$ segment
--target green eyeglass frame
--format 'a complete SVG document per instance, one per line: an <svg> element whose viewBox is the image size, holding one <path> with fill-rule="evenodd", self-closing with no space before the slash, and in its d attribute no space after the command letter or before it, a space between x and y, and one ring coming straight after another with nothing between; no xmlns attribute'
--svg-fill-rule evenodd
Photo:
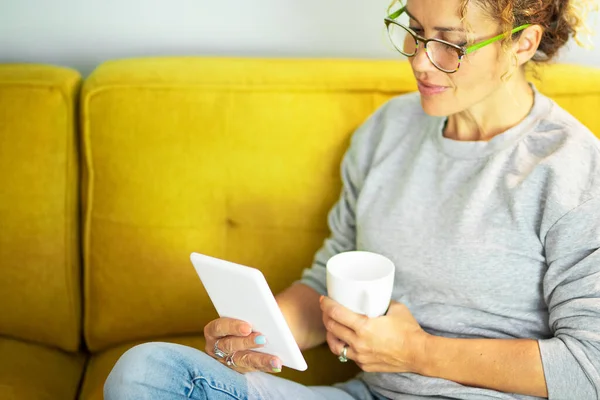
<svg viewBox="0 0 600 400"><path fill-rule="evenodd" d="M465 55L473 52L513 34L523 30L532 25L530 24L525 24L511 30L510 33L502 33L492 38L472 45L467 47L460 46L440 39L427 39L418 35L409 28L401 25L394 20L406 12L406 7L402 7L383 20L389 33L389 25L392 24L398 25L407 30L417 39L417 47L415 52L412 56L416 55L418 51L418 41L422 41L427 52L427 43L433 41L445 44L455 49L458 54L458 64L455 70L451 71L442 69L440 68L432 62L437 68L447 73L452 73L457 71L460 67L462 60Z"/></svg>

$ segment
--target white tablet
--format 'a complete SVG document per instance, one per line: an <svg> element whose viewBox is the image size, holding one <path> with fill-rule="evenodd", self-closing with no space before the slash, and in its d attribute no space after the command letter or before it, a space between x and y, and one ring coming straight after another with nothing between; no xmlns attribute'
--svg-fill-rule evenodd
<svg viewBox="0 0 600 400"><path fill-rule="evenodd" d="M261 271L256 269L196 253L191 253L191 260L208 294L220 317L226 317L240 320L250 323L254 332L259 332L267 337L267 343L264 347L254 350L279 357L283 365L298 370L303 371L307 369L307 364Z"/></svg>

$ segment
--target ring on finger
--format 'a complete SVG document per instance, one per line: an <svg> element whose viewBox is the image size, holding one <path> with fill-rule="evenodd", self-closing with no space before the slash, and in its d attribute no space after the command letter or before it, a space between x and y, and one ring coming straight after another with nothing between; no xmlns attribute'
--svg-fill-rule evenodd
<svg viewBox="0 0 600 400"><path fill-rule="evenodd" d="M234 357L236 353L237 352L233 352L232 354L226 356L225 361L227 366L230 367L237 368L237 366L234 361Z"/></svg>
<svg viewBox="0 0 600 400"><path fill-rule="evenodd" d="M220 348L219 350L218 344L220 339L217 339L214 345L213 352L215 355L217 357L221 359L228 357L228 354L223 351Z"/></svg>
<svg viewBox="0 0 600 400"><path fill-rule="evenodd" d="M347 355L348 345L345 345L342 350L339 356L338 355L338 360L343 363L347 362L348 360Z"/></svg>

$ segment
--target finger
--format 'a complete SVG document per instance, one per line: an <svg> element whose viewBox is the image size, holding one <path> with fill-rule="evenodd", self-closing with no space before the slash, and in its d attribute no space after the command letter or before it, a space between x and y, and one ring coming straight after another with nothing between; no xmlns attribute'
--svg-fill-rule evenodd
<svg viewBox="0 0 600 400"><path fill-rule="evenodd" d="M259 371L271 373L277 373L281 372L282 368L281 360L277 357L270 355L253 351L239 351L233 355L233 360L237 367L236 369L248 371Z"/></svg>
<svg viewBox="0 0 600 400"><path fill-rule="evenodd" d="M346 326L341 324L332 318L329 318L325 324L327 331L332 333L336 337L347 344L351 345L355 342L357 338L357 334L351 329Z"/></svg>
<svg viewBox="0 0 600 400"><path fill-rule="evenodd" d="M378 360L374 355L369 353L361 352L352 346L348 345L348 349L346 351L346 357L352 360L362 369L364 365L380 365ZM343 341L337 338L333 334L329 333L327 335L327 342L331 351L334 355L339 356L342 354L343 349L347 344Z"/></svg>
<svg viewBox="0 0 600 400"><path fill-rule="evenodd" d="M341 352L340 347L343 348L343 346L347 344L346 343L342 341L333 334L331 332L327 332L326 337L327 342L331 352L337 356L339 356L340 352Z"/></svg>
<svg viewBox="0 0 600 400"><path fill-rule="evenodd" d="M350 310L328 297L324 297L321 302L321 308L324 314L327 314L330 318L347 327L357 332L367 320L366 316L354 312Z"/></svg>
<svg viewBox="0 0 600 400"><path fill-rule="evenodd" d="M331 322L331 319L327 314L323 313L322 314L322 320L324 327L327 327L329 323L330 320Z"/></svg>
<svg viewBox="0 0 600 400"><path fill-rule="evenodd" d="M356 361L358 357L358 355L351 346L348 345L344 342L338 339L336 344L334 341L332 352L337 356L343 355L342 354L345 346L346 347L347 345L346 354L346 358L351 360Z"/></svg>
<svg viewBox="0 0 600 400"><path fill-rule="evenodd" d="M224 352L228 354L238 351L254 349L263 347L266 345L267 341L266 337L259 333L253 333L248 336L244 337L238 336L230 336L224 337L219 339L218 347Z"/></svg>
<svg viewBox="0 0 600 400"><path fill-rule="evenodd" d="M252 331L251 325L244 321L228 318L220 318L210 322L205 326L204 331L205 337L217 339L223 337L232 335L235 336L248 336Z"/></svg>
<svg viewBox="0 0 600 400"><path fill-rule="evenodd" d="M357 337L356 333L348 328L343 326L333 319L328 316L327 314L323 313L322 319L325 327L328 332L335 331L334 336L341 339L348 340L353 340ZM339 336L340 334L345 335L343 338ZM344 333L339 332L340 328ZM351 342L346 342L349 343Z"/></svg>

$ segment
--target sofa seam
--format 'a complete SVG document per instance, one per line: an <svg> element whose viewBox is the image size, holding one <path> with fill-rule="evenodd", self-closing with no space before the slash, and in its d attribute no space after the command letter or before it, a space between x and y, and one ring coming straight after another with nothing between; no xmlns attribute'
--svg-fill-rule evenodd
<svg viewBox="0 0 600 400"><path fill-rule="evenodd" d="M18 82L4 81L0 80L0 84L2 87L33 88L45 88L58 89L64 95L64 89L59 86L62 84L58 83L30 82L32 83L24 82ZM81 77L79 75L78 79Z"/></svg>
<svg viewBox="0 0 600 400"><path fill-rule="evenodd" d="M83 333L84 341L91 351L94 346L91 345L92 340L88 336L90 333L90 301L86 301L90 291L89 273L89 247L91 218L93 202L94 178L94 174L92 158L92 151L89 138L90 134L89 112L91 99L95 96L95 91L88 93L83 92L83 106L80 112L82 121L82 146L84 154L87 178L87 188L82 188L81 194L86 190L86 208L84 212L83 231L83 263L84 283L83 287L84 295L84 310Z"/></svg>
<svg viewBox="0 0 600 400"><path fill-rule="evenodd" d="M92 301L86 301L87 297L90 293L90 281L89 277L90 261L89 253L92 218L91 219L93 204L94 180L93 156L90 141L90 135L91 125L89 121L90 108L90 104L96 94L93 90L88 93L83 93L84 97L83 106L81 110L82 126L82 146L84 154L87 178L87 188L83 188L80 195L85 191L86 208L84 213L83 230L83 249L84 293L84 304L85 306L83 327L84 331L84 340L90 351L92 351L91 338L87 336L91 334L90 318ZM97 348L101 349L102 345Z"/></svg>
<svg viewBox="0 0 600 400"><path fill-rule="evenodd" d="M75 145L76 125L74 120L75 116L74 110L76 97L73 97L73 101L69 102L69 95L64 90L60 90L66 109L66 114L68 125L68 130L72 137L67 138L67 146L68 146L65 175L66 185L70 184L69 180L72 176L73 156L72 152L77 150ZM71 276L75 270L76 263L73 259L73 251L69 233L74 223L73 216L69 214L69 205L73 203L70 198L71 193L66 193L65 197L64 212L65 217L64 236L65 244L68 244L69 249L65 249L65 257L69 266L68 271L65 271L65 281L67 288L71 288L74 283ZM77 315L73 293L70 293L68 297L69 301L69 308L72 318L76 320L77 335L75 343L76 347L80 347L81 334L80 329L80 321L81 315ZM74 87L70 87L74 92L78 89ZM75 195L77 199L77 189ZM79 204L76 200L74 204ZM74 86L77 86L76 82Z"/></svg>
<svg viewBox="0 0 600 400"><path fill-rule="evenodd" d="M218 91L227 92L235 91L242 92L259 92L263 93L284 92L315 93L361 93L359 92L370 93L375 92L392 95L409 92L406 90L389 90L378 88L373 89L367 88L343 89L345 88L326 88L328 87L318 88L288 87L275 85L271 87L255 87L251 86L239 87L223 85L204 85L198 84L164 85L150 84L147 83L138 85L118 85L112 84L90 89L88 97L96 96L104 92L116 89L150 89L154 90L177 89L217 89ZM412 91L416 91L416 85Z"/></svg>
<svg viewBox="0 0 600 400"><path fill-rule="evenodd" d="M292 85L288 86L279 84L275 84L271 86L261 85L252 86L254 85L242 86L221 84L223 85L191 84L167 84L141 83L136 85L126 84L110 84L90 89L88 96L92 97L111 90L120 89L142 89L155 90L178 89L213 89L220 92L232 92L230 91L245 92L274 93L278 92L313 93L367 93L371 94L378 93L386 95L396 95L404 93L414 92L418 89L412 83L410 87L402 89L364 88L324 87L305 87ZM548 92L543 94L554 97L580 95L600 95L600 91L568 92Z"/></svg>

